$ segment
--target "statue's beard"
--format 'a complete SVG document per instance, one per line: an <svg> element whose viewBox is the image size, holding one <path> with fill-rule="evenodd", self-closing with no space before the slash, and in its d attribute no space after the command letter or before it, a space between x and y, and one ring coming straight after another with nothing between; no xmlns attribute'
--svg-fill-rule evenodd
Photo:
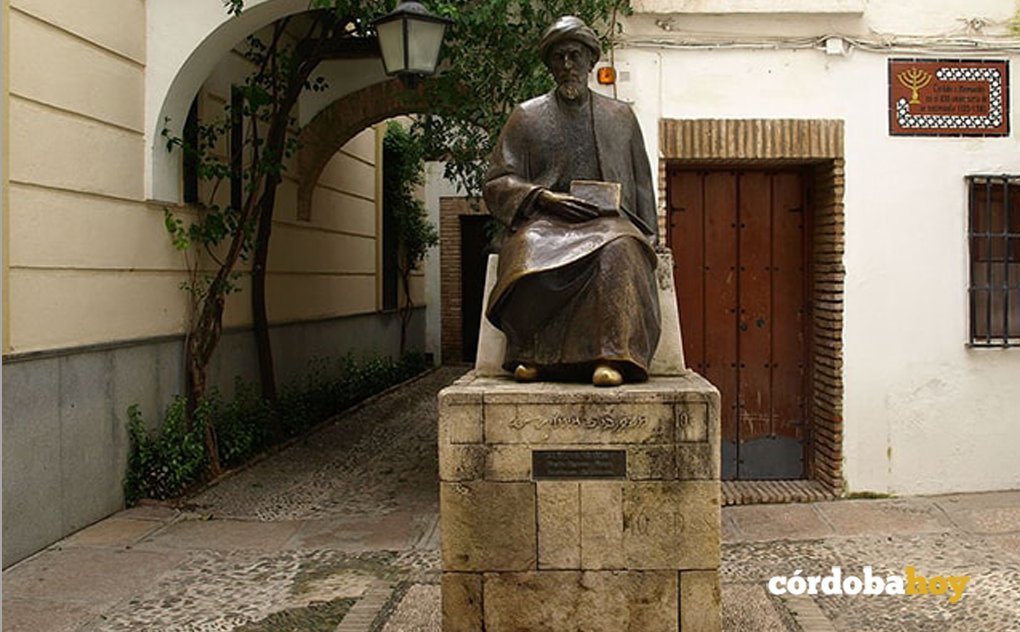
<svg viewBox="0 0 1020 632"><path fill-rule="evenodd" d="M574 101L580 98L586 88L585 84L581 82L572 80L568 80L558 84L558 92L561 97L569 101Z"/></svg>

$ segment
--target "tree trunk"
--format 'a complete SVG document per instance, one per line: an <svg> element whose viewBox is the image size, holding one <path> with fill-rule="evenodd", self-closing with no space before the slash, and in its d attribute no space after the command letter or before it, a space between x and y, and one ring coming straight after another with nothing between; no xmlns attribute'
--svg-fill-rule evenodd
<svg viewBox="0 0 1020 632"><path fill-rule="evenodd" d="M222 320L226 289L233 269L243 248L244 241L242 233L238 232L233 237L223 263L210 283L206 294L198 305L185 342L185 363L187 396L186 405L187 427L189 431L194 429L195 414L201 401L206 393L208 364L222 334ZM206 420L203 432L210 474L215 477L222 472L218 451L216 432L211 420ZM250 207L244 215L250 216Z"/></svg>
<svg viewBox="0 0 1020 632"><path fill-rule="evenodd" d="M220 336L220 328L217 321L201 317L189 333L185 342L186 350L185 358L186 366L186 428L189 432L194 430L196 412L206 393L207 385L207 369L211 354L217 343ZM209 463L209 472L214 477L220 475L222 470L218 452L218 442L212 420L205 420L203 431L204 442ZM208 302L203 308L203 317L209 307Z"/></svg>
<svg viewBox="0 0 1020 632"><path fill-rule="evenodd" d="M266 297L266 275L273 216L278 179L273 176L267 179L263 196L260 201L260 213L253 260L251 305L253 317L253 331L255 338L262 398L275 404L278 395L275 377L275 369L269 330ZM268 432L273 442L282 440L284 432L278 415L270 415Z"/></svg>
<svg viewBox="0 0 1020 632"><path fill-rule="evenodd" d="M266 302L266 272L277 183L276 178L268 178L260 205L260 213L253 260L251 305L253 318L253 329L257 354L262 398L275 403L277 396L275 373L269 329Z"/></svg>
<svg viewBox="0 0 1020 632"><path fill-rule="evenodd" d="M230 278L246 244L246 226L260 213L254 254L252 307L263 394L269 399L276 400L275 380L265 304L265 277L272 218L279 173L266 176L257 175L250 194L238 217L239 229L233 233L228 251L202 299L195 307L193 320L185 343L185 363L187 396L186 405L187 428L193 430L197 410L206 393L208 364L221 336L225 294ZM270 124L265 150L282 161L289 115L309 75L318 63L319 58L310 58L299 64L289 82L278 111ZM204 428L204 440L211 476L218 476L222 471L215 428L209 419ZM280 25L274 37L274 48L283 30ZM257 203L254 197L260 186L264 189Z"/></svg>
<svg viewBox="0 0 1020 632"><path fill-rule="evenodd" d="M253 332L255 339L262 397L271 402L277 401L277 391L266 303L266 273L277 187L280 181L279 172L267 176L258 205L259 219L253 254L251 307L253 318ZM264 155L279 161L283 162L289 116L305 83L318 61L296 65L278 109L273 114L267 135ZM269 430L277 439L283 435L277 417L273 416L272 426Z"/></svg>

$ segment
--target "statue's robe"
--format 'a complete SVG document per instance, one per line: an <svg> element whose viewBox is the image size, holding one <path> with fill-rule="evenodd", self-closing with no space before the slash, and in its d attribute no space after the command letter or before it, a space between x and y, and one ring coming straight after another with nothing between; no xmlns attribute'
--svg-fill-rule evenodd
<svg viewBox="0 0 1020 632"><path fill-rule="evenodd" d="M659 338L660 320L655 273L656 214L651 174L639 126L629 105L589 91L590 99L579 107L562 102L555 91L520 104L509 117L491 157L483 193L488 210L509 228L500 255L498 276L485 314L507 337L506 370L522 363L540 366L549 378L590 379L590 371L598 361L612 361L629 381L644 380ZM541 188L567 193L572 180L599 180L621 184L620 213L581 223L571 223L539 211L534 202Z"/></svg>

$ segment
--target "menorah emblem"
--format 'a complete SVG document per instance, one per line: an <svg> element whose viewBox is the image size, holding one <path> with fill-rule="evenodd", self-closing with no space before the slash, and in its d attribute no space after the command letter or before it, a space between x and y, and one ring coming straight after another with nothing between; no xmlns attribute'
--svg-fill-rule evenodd
<svg viewBox="0 0 1020 632"><path fill-rule="evenodd" d="M911 90L911 95L910 104L919 104L920 102L918 91L929 84L934 76L929 73L916 67L912 67L897 74L897 78L902 85Z"/></svg>

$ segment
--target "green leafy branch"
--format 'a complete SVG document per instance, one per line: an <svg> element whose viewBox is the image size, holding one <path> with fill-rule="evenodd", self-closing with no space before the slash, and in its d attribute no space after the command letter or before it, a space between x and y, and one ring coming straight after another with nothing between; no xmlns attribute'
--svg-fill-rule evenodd
<svg viewBox="0 0 1020 632"><path fill-rule="evenodd" d="M439 236L434 226L429 222L424 204L416 195L416 188L424 184L424 168L425 148L420 137L408 131L399 123L392 121L388 124L383 143L383 210L394 218L398 250L397 266L403 292L404 300L401 306L401 334L400 349L403 354L406 345L407 329L413 314L414 305L411 295L410 279L412 273L423 261L430 249L438 244Z"/></svg>

